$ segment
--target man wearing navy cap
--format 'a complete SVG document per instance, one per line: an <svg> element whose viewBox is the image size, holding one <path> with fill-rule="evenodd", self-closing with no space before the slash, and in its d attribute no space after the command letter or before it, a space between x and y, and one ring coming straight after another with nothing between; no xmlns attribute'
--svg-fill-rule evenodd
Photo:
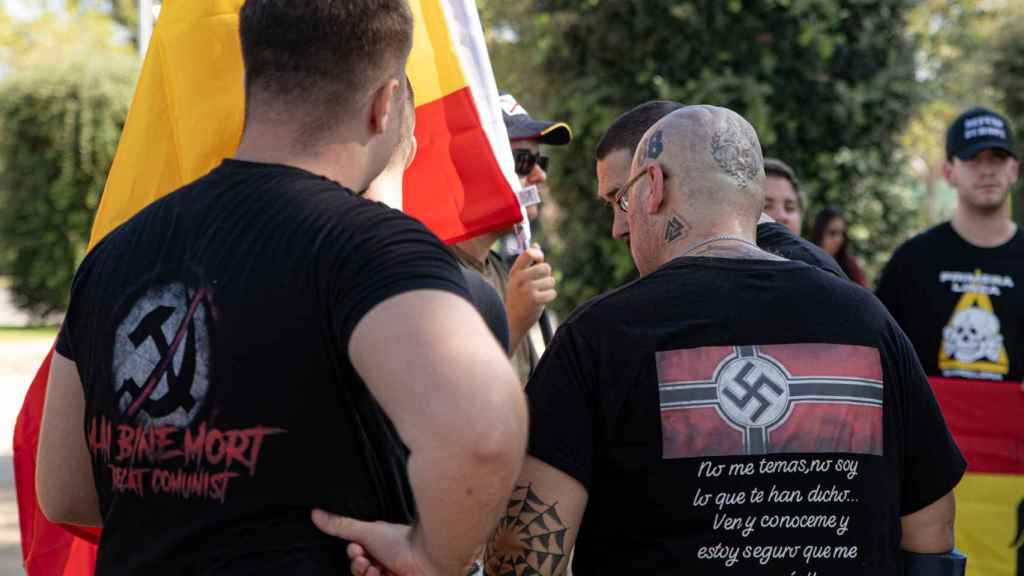
<svg viewBox="0 0 1024 576"><path fill-rule="evenodd" d="M877 294L912 341L928 375L977 380L1012 381L1024 380L1024 235L1010 217L1009 191L1018 177L1019 165L1010 124L1002 115L984 108L973 108L960 115L949 128L946 139L946 156L943 172L948 183L957 190L958 204L952 221L938 225L904 243L893 255L878 283Z"/></svg>
<svg viewBox="0 0 1024 576"><path fill-rule="evenodd" d="M544 255L538 246L533 246L519 255L510 267L506 266L499 255L491 250L496 241L511 230L498 230L454 245L453 249L460 261L480 273L497 291L504 301L508 318L510 347L512 362L524 385L543 351L541 338L530 338L531 330L536 327L546 305L557 297L551 266L544 261ZM515 169L523 188L544 185L549 158L541 154L541 145L566 145L573 139L570 127L562 122L535 120L510 94L502 94L499 99L515 162ZM537 215L537 206L529 205L526 213L532 221Z"/></svg>

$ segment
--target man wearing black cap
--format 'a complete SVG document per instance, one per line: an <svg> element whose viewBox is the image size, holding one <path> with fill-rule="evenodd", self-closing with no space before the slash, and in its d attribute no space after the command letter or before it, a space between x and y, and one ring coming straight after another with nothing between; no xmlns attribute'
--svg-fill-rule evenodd
<svg viewBox="0 0 1024 576"><path fill-rule="evenodd" d="M958 194L958 205L951 222L942 223L904 243L893 255L878 283L877 294L912 341L928 375L979 380L1021 381L1024 377L1024 235L1010 218L1009 190L1018 177L1019 165L1009 122L999 114L983 108L973 108L958 116L947 132L944 176Z"/></svg>
<svg viewBox="0 0 1024 576"><path fill-rule="evenodd" d="M544 306L554 300L557 295L551 267L544 260L544 254L537 245L521 253L510 267L506 267L500 256L491 250L495 242L511 230L498 230L454 245L453 249L462 263L478 271L498 292L504 300L508 319L510 349L513 363L524 385L542 353L528 335L544 311ZM542 185L546 180L548 157L541 154L540 145L566 145L573 139L570 127L562 122L534 120L512 95L502 93L500 102L515 161L515 169L523 188ZM526 213L531 220L537 217L536 205L529 205Z"/></svg>

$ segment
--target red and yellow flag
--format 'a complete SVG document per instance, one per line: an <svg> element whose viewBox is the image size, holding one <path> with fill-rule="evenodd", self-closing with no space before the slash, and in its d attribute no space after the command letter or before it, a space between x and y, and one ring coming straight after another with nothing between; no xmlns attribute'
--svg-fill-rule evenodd
<svg viewBox="0 0 1024 576"><path fill-rule="evenodd" d="M404 210L422 221L445 242L453 243L495 230L507 228L523 218L512 188L519 185L513 170L513 161L498 102L498 96L474 2L461 0L420 0L411 3L415 17L414 42L407 69L416 97L416 136L419 147L415 158L405 176Z"/></svg>
<svg viewBox="0 0 1024 576"><path fill-rule="evenodd" d="M238 33L238 12L244 0L165 1L145 58L129 114L96 216L90 240L90 249L112 230L153 201L212 170L223 158L232 156L240 140L244 117L243 70ZM513 225L523 217L513 189L513 164L497 100L498 96L474 3L470 0L410 0L415 18L414 45L407 70L417 97L417 157L405 178L404 208L449 243ZM49 370L49 355L31 384L15 428L14 459L24 561L28 576L92 574L99 531L68 529L49 523L39 510L34 489L38 433Z"/></svg>
<svg viewBox="0 0 1024 576"><path fill-rule="evenodd" d="M1018 383L936 378L930 380L948 425L968 463L967 473L956 490L957 502L956 535L957 547L968 556L969 573L973 576L1024 576L1024 393Z"/></svg>

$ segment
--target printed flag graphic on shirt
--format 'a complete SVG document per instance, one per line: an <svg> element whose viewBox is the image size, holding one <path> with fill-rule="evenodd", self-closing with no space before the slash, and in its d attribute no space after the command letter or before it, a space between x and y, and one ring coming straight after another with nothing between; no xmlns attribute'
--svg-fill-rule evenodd
<svg viewBox="0 0 1024 576"><path fill-rule="evenodd" d="M705 347L658 352L657 359L664 459L716 456L794 453L800 452L823 453L841 452L882 455L882 424L883 384L879 353L875 348L830 344L787 344L783 345Z"/></svg>
<svg viewBox="0 0 1024 576"><path fill-rule="evenodd" d="M93 226L90 249L112 230L153 201L210 171L234 152L240 140L244 117L243 71L238 33L238 12L244 0L165 0L143 64L136 91ZM406 176L405 209L449 243L513 225L523 217L513 190L516 180L493 77L475 4L468 0L410 0L415 19L414 44L407 70L417 98L417 158ZM29 388L15 428L14 459L23 555L28 576L92 574L99 532L49 524L39 509L34 490L38 436L50 360L49 354Z"/></svg>
<svg viewBox="0 0 1024 576"><path fill-rule="evenodd" d="M967 555L971 574L975 576L1024 576L1024 427L1020 424L1024 416L1024 396L1018 383L932 377L930 381L949 427L968 464L967 472L957 488L956 542L959 549Z"/></svg>

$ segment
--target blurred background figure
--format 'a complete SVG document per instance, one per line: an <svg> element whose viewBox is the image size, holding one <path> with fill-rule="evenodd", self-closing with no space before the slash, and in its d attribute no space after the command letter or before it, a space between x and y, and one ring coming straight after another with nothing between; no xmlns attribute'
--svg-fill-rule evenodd
<svg viewBox="0 0 1024 576"><path fill-rule="evenodd" d="M866 279L863 270L856 258L851 252L847 234L848 224L841 210L835 206L828 206L820 211L814 219L811 241L820 247L836 260L850 280L862 286L867 287Z"/></svg>
<svg viewBox="0 0 1024 576"><path fill-rule="evenodd" d="M765 200L764 211L776 221L786 226L797 235L801 235L802 221L805 205L805 201L797 178L792 168L781 160L774 158L765 158L764 163L764 168L767 178L764 186Z"/></svg>

